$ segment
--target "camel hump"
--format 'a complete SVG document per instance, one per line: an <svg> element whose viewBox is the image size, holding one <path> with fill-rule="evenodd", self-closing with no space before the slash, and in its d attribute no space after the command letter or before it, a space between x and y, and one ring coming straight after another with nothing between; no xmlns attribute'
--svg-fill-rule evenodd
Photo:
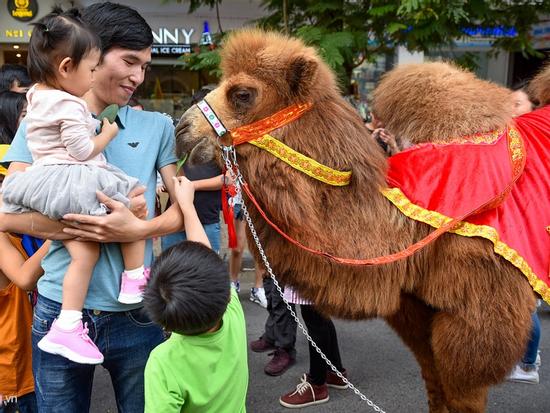
<svg viewBox="0 0 550 413"><path fill-rule="evenodd" d="M448 141L464 136L503 128L512 119L513 103L508 89L491 82L477 78L474 74L449 63L441 62L401 65L385 74L374 92L373 105L373 112L377 118L385 124L386 129L400 137L415 143L438 141Z"/></svg>

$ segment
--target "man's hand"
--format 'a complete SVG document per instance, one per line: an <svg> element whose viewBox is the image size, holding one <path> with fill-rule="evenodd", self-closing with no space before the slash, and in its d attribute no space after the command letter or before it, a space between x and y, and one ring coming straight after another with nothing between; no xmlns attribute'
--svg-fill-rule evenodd
<svg viewBox="0 0 550 413"><path fill-rule="evenodd" d="M148 212L146 201L144 194L147 188L140 186L132 190L128 195L130 201L130 205L129 209L137 218L142 219L146 219Z"/></svg>
<svg viewBox="0 0 550 413"><path fill-rule="evenodd" d="M138 218L127 208L122 203L115 201L98 191L97 196L98 200L105 205L111 210L110 214L103 216L94 216L74 214L68 214L64 216L63 223L68 226L62 231L68 234L75 236L77 240L83 241L106 242L133 242L144 238L144 229L143 227L146 222Z"/></svg>

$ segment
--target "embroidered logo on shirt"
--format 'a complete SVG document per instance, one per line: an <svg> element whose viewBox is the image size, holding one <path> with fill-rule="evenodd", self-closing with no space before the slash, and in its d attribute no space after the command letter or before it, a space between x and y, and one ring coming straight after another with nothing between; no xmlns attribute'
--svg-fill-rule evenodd
<svg viewBox="0 0 550 413"><path fill-rule="evenodd" d="M139 142L129 142L128 145L133 148L136 148L139 144Z"/></svg>

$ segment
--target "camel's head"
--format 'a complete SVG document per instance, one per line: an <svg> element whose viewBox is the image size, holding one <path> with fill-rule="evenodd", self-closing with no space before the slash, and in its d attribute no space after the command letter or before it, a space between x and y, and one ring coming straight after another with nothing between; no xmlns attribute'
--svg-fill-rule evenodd
<svg viewBox="0 0 550 413"><path fill-rule="evenodd" d="M477 78L474 74L447 63L434 62L429 63L402 65L385 74L374 92L373 111L376 118L381 121L388 130L400 138L415 143L450 140L479 132L485 132L502 128L511 120L514 108L510 90L490 82Z"/></svg>
<svg viewBox="0 0 550 413"><path fill-rule="evenodd" d="M311 101L316 102L329 96L337 96L338 92L333 74L321 60L314 49L306 46L299 40L276 33L248 29L233 33L223 47L221 54L222 79L218 87L205 98L226 128L231 129L262 119L291 104ZM194 105L185 113L176 129L177 150L178 156L188 154L190 163L201 163L214 157L217 146L217 136L198 108Z"/></svg>

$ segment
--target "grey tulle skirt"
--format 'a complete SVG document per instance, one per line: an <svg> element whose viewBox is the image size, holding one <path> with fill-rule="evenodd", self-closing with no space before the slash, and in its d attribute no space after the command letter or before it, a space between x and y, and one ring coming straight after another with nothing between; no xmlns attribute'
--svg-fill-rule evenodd
<svg viewBox="0 0 550 413"><path fill-rule="evenodd" d="M53 219L61 219L65 214L72 213L91 215L105 215L109 210L97 200L96 190L100 190L108 196L129 206L128 193L140 183L137 179L129 176L119 169L109 164L102 166L78 164L64 164L62 165L36 165L23 172L16 172L5 179L2 186L3 205L2 212L11 213L21 213L31 211L37 211Z"/></svg>

